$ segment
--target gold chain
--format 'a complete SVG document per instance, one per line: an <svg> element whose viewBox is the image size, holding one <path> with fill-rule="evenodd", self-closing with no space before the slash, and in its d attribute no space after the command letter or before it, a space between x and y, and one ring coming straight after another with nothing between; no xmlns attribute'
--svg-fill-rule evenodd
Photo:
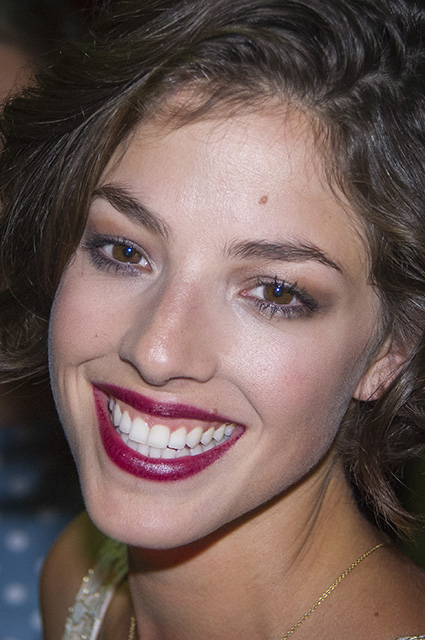
<svg viewBox="0 0 425 640"><path fill-rule="evenodd" d="M334 591L344 578L366 558L375 551L383 546L383 543L380 543L363 554L354 562L348 567L345 570L326 590L309 610L301 617L297 623L293 625L289 631L280 640L285 640L297 630L330 594ZM131 615L128 640L135 640L136 636L136 618Z"/></svg>
<svg viewBox="0 0 425 640"><path fill-rule="evenodd" d="M128 640L135 640L136 628L136 618L132 615L130 619L130 626L129 631Z"/></svg>
<svg viewBox="0 0 425 640"><path fill-rule="evenodd" d="M333 584L329 586L316 602L300 619L280 640L285 640L296 631L299 627L337 587L343 579L367 557L375 551L383 546L382 542L369 550L362 555L354 562L337 578Z"/></svg>

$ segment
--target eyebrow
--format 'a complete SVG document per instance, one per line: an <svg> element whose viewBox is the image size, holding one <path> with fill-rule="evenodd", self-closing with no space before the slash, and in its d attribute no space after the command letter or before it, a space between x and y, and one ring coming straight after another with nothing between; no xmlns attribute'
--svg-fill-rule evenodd
<svg viewBox="0 0 425 640"><path fill-rule="evenodd" d="M277 243L273 243L265 241L247 241L245 242L235 242L228 246L225 251L225 257L254 258L262 258L270 260L277 260L285 262L293 262L316 261L343 274L342 268L332 260L321 250L315 245L308 242L301 242L297 243L291 242Z"/></svg>
<svg viewBox="0 0 425 640"><path fill-rule="evenodd" d="M265 241L234 241L224 251L224 258L236 257L241 258L261 258L269 260L277 260L285 262L302 262L310 260L316 261L343 274L342 268L332 260L321 250L315 245L305 241L297 243L292 242L276 243ZM140 201L133 197L129 191L121 185L106 184L94 190L93 199L102 198L106 200L116 209L131 220L146 227L154 233L167 239L173 236L171 229L166 222L150 210Z"/></svg>
<svg viewBox="0 0 425 640"><path fill-rule="evenodd" d="M93 199L100 198L107 200L114 208L131 220L142 225L154 233L167 239L171 237L172 233L170 227L157 215L151 211L140 201L133 197L129 191L124 186L110 184L106 184L94 190Z"/></svg>

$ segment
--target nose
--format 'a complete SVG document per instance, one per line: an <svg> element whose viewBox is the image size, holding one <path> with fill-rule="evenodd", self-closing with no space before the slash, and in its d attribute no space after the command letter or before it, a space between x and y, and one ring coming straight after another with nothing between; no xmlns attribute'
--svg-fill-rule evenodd
<svg viewBox="0 0 425 640"><path fill-rule="evenodd" d="M176 287L167 287L159 296L157 292L141 294L132 317L131 323L121 341L119 354L121 359L131 364L148 385L161 386L174 379L191 379L200 382L206 382L215 375L218 355L216 351L211 324L213 315L205 297L197 287Z"/></svg>

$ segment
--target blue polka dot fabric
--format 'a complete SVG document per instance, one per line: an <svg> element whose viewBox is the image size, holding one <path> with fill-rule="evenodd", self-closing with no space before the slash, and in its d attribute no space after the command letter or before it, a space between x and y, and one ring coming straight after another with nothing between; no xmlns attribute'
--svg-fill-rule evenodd
<svg viewBox="0 0 425 640"><path fill-rule="evenodd" d="M41 640L42 636L38 594L38 584L40 572L45 556L58 534L82 508L77 478L60 426L55 423L37 422L30 425L12 425L0 428L0 640Z"/></svg>

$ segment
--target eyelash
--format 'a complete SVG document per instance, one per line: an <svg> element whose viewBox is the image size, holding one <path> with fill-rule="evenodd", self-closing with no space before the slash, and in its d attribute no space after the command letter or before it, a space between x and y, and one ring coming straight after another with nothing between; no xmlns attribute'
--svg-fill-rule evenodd
<svg viewBox="0 0 425 640"><path fill-rule="evenodd" d="M317 301L302 287L296 283L290 284L276 277L272 278L258 278L253 287L244 290L242 294L244 298L249 298L262 313L267 315L271 319L276 315L288 319L308 316L317 311L319 306ZM92 234L82 242L82 249L88 252L93 265L98 269L104 271L113 271L117 274L124 274L132 276L136 276L149 271L149 266L145 267L134 263L127 263L116 260L105 252L105 247L110 246L130 248L137 252L149 265L149 261L144 252L133 242L123 237ZM260 298L249 293L260 287L273 287L277 290L281 288L281 293L286 293L294 296L300 302L295 305L274 303Z"/></svg>
<svg viewBox="0 0 425 640"><path fill-rule="evenodd" d="M260 278L250 290L246 290L245 296L251 298L256 306L262 313L266 313L271 320L276 314L287 319L308 316L317 311L319 306L317 301L302 287L296 283L290 284L275 277L271 279L265 278ZM248 294L256 288L267 286L277 289L281 289L283 293L293 295L300 303L292 305L288 304L284 305L270 302Z"/></svg>
<svg viewBox="0 0 425 640"><path fill-rule="evenodd" d="M146 272L150 270L148 266L144 267L135 263L123 262L114 259L112 255L110 256L106 253L105 248L109 246L122 247L133 249L148 263L150 263L144 252L134 243L123 237L117 236L107 236L92 234L82 243L82 249L87 251L94 266L100 270L107 271L113 271L117 274L123 274L135 276L140 275L141 272Z"/></svg>

